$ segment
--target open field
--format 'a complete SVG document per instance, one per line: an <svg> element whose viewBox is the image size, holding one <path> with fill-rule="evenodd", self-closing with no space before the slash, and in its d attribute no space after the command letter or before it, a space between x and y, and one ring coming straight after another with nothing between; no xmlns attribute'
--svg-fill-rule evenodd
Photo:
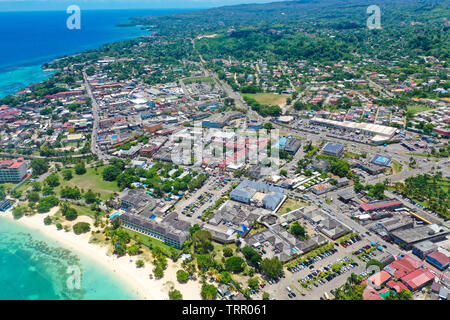
<svg viewBox="0 0 450 320"><path fill-rule="evenodd" d="M393 174L395 174L401 172L403 167L401 163L395 160L393 160L392 163Z"/></svg>
<svg viewBox="0 0 450 320"><path fill-rule="evenodd" d="M142 234L126 228L122 228L132 237L130 238L135 239L136 236L140 238L142 244L149 248L155 248L157 247L161 249L161 251L165 253L166 255L171 256L171 252L175 251L178 253L182 252L180 250L173 247L171 247L167 245L163 242L146 235Z"/></svg>
<svg viewBox="0 0 450 320"><path fill-rule="evenodd" d="M269 93L258 93L254 94L243 94L244 98L245 97L251 98L262 104L277 105L281 107L286 105L286 101L289 96L290 95L284 95Z"/></svg>
<svg viewBox="0 0 450 320"><path fill-rule="evenodd" d="M74 188L72 187L77 187L84 190L85 192L90 189L97 193L98 192L103 200L107 200L111 193L119 191L119 187L117 186L117 182L113 181L111 182L102 180L101 172L103 171L104 167L98 167L96 172L94 168L86 168L87 172L83 175L78 175L73 172L73 177L70 181L63 180L61 173L57 173L59 174L61 184L55 189L56 193L59 193L62 187L68 186Z"/></svg>
<svg viewBox="0 0 450 320"><path fill-rule="evenodd" d="M287 198L280 208L277 213L279 214L283 214L300 208L304 207L308 205L309 204L305 202L297 199L291 198Z"/></svg>
<svg viewBox="0 0 450 320"><path fill-rule="evenodd" d="M16 185L17 184L11 183L1 183L0 186L0 188L4 188L5 193L6 192L8 191Z"/></svg>
<svg viewBox="0 0 450 320"><path fill-rule="evenodd" d="M205 82L210 83L214 83L214 80L210 77L193 77L191 78L187 78L182 81L186 84L195 83Z"/></svg>
<svg viewBox="0 0 450 320"><path fill-rule="evenodd" d="M420 113L425 111L433 109L422 105L409 105L411 106L407 106L407 112L412 112L414 114Z"/></svg>

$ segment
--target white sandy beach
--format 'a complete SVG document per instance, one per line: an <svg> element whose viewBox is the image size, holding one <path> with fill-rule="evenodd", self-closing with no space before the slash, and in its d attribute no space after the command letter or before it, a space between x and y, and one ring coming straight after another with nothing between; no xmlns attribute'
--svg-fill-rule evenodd
<svg viewBox="0 0 450 320"><path fill-rule="evenodd" d="M46 226L43 221L47 215L52 215L60 209L56 207L46 214L36 214L32 216L25 216L17 220L13 218L11 210L0 215L2 217L13 220L29 228L40 232L62 244L62 246L72 250L90 258L100 263L123 279L129 286L141 299L148 300L166 300L171 286L173 286L181 292L184 300L197 300L201 299L200 293L201 285L198 281L189 280L187 283L181 284L176 280L176 271L180 269L180 262L175 263L169 259L167 268L164 272L164 277L158 280L148 278L152 274L153 266L150 262L146 262L144 268L137 268L135 263L139 256L135 257L125 256L119 258L111 255L107 255L108 247L89 243L90 232L85 234L77 235L71 231L58 230L54 224ZM90 222L92 227L92 220L86 216L79 216L75 222L83 221Z"/></svg>

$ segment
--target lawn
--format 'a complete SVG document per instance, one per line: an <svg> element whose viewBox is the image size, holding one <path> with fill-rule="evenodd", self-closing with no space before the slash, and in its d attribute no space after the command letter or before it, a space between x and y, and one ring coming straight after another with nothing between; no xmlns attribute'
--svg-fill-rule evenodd
<svg viewBox="0 0 450 320"><path fill-rule="evenodd" d="M195 83L199 83L203 82L212 83L210 84L214 83L214 80L210 77L193 77L191 78L187 78L182 81L186 84Z"/></svg>
<svg viewBox="0 0 450 320"><path fill-rule="evenodd" d="M178 254L182 251L181 250L171 247L167 245L163 242L146 235L142 234L126 228L123 228L126 232L130 234L131 238L134 239L136 235L137 236L142 240L142 244L149 248L154 248L159 247L163 253L170 257L172 255L171 251L175 250Z"/></svg>
<svg viewBox="0 0 450 320"><path fill-rule="evenodd" d="M254 94L243 94L242 96L246 97L251 98L262 104L277 105L281 107L286 105L286 101L289 96L290 95L285 95L270 93L258 93Z"/></svg>
<svg viewBox="0 0 450 320"><path fill-rule="evenodd" d="M60 171L59 174L61 184L54 190L59 194L62 187L67 186L72 187L72 188L76 186L82 189L86 192L90 189L96 193L100 193L103 200L107 200L112 192L116 192L120 190L118 186L116 181L108 182L110 181L104 181L101 175L102 170L103 171L104 167L98 167L96 172L94 168L86 168L87 172L83 175L77 175L73 170L73 178L67 182L65 179L64 181Z"/></svg>
<svg viewBox="0 0 450 320"><path fill-rule="evenodd" d="M407 112L412 112L414 114L420 113L428 110L433 109L422 105L409 105L411 106L407 106Z"/></svg>
<svg viewBox="0 0 450 320"><path fill-rule="evenodd" d="M344 157L347 158L353 158L358 159L362 156L359 154L358 154L351 152L348 151L344 152Z"/></svg>
<svg viewBox="0 0 450 320"><path fill-rule="evenodd" d="M398 173L402 171L402 167L403 167L401 163L395 160L392 161L393 174L394 174Z"/></svg>
<svg viewBox="0 0 450 320"><path fill-rule="evenodd" d="M0 188L3 187L5 192L6 192L13 188L16 184L12 183L1 183L0 186Z"/></svg>
<svg viewBox="0 0 450 320"><path fill-rule="evenodd" d="M309 204L305 202L298 199L292 198L287 198L280 208L277 213L280 214L284 214L291 211L304 207L308 205Z"/></svg>

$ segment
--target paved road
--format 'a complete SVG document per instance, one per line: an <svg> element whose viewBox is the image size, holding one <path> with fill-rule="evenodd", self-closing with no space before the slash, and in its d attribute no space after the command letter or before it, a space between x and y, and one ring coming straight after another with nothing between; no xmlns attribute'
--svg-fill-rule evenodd
<svg viewBox="0 0 450 320"><path fill-rule="evenodd" d="M87 78L87 75L85 71L83 71L83 78L84 76L86 90L91 100L93 120L93 125L91 139L91 152L99 157L99 159L108 160L110 156L102 152L97 144L98 139L99 119L99 107L95 97L92 92L91 86Z"/></svg>

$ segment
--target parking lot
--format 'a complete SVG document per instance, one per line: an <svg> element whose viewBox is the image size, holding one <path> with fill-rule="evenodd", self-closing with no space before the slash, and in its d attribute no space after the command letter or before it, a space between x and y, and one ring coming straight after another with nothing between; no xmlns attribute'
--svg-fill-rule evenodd
<svg viewBox="0 0 450 320"><path fill-rule="evenodd" d="M285 269L285 277L267 285L265 290L274 298L280 300L294 299L299 300L303 300L320 299L326 291L331 298L331 291L344 284L349 276L352 272L359 274L365 270L365 262L360 261L351 253L357 250L362 246L371 244L360 238L360 240L352 243L345 247L340 245L334 247L334 250L330 250L322 254L298 264L290 270ZM287 287L292 290L288 291Z"/></svg>
<svg viewBox="0 0 450 320"><path fill-rule="evenodd" d="M201 221L201 217L206 210L214 205L217 200L223 196L223 193L227 191L232 185L232 179L223 179L219 180L219 177L212 176L207 179L202 187L177 203L176 208L183 215L188 218L192 219L195 224Z"/></svg>

